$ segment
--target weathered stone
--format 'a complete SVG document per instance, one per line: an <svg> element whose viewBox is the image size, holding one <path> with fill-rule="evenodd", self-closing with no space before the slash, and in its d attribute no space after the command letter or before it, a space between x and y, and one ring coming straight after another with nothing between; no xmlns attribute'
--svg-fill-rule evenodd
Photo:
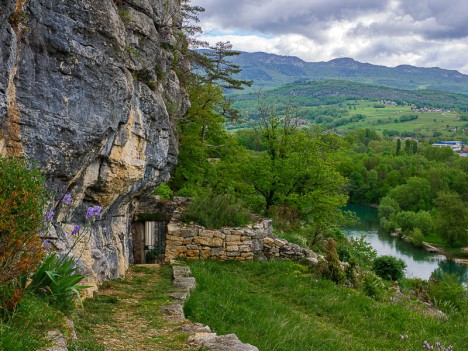
<svg viewBox="0 0 468 351"><path fill-rule="evenodd" d="M226 254L225 250L223 249L225 248L213 248L212 250L211 248L211 252L212 256L221 256Z"/></svg>
<svg viewBox="0 0 468 351"><path fill-rule="evenodd" d="M187 253L186 254L188 258L193 258L197 257L198 259L199 255L199 251L197 250L187 250Z"/></svg>
<svg viewBox="0 0 468 351"><path fill-rule="evenodd" d="M229 257L233 257L240 256L240 253L237 251L234 251L230 252L226 252L226 255Z"/></svg>
<svg viewBox="0 0 468 351"><path fill-rule="evenodd" d="M198 250L198 246L196 245L188 245L185 247L189 250Z"/></svg>
<svg viewBox="0 0 468 351"><path fill-rule="evenodd" d="M226 235L225 241L228 242L240 242L241 240L241 235L227 234L229 235Z"/></svg>
<svg viewBox="0 0 468 351"><path fill-rule="evenodd" d="M203 229L201 230L200 230L198 235L202 237L211 238L213 238L215 231Z"/></svg>
<svg viewBox="0 0 468 351"><path fill-rule="evenodd" d="M243 253L247 252L251 252L252 251L252 247L248 245L241 245L237 248L240 250L238 251Z"/></svg>
<svg viewBox="0 0 468 351"><path fill-rule="evenodd" d="M217 238L223 239L224 240L226 236L226 234L221 231L222 232L218 231L215 231L214 233L214 237Z"/></svg>
<svg viewBox="0 0 468 351"><path fill-rule="evenodd" d="M202 346L206 348L211 351L258 351L258 348L249 344L245 344L241 342L235 334L227 334L229 335L218 336L204 340Z"/></svg>
<svg viewBox="0 0 468 351"><path fill-rule="evenodd" d="M237 253L239 250L239 246L237 245L231 245L227 244L225 247L225 250L228 252L236 251Z"/></svg>
<svg viewBox="0 0 468 351"><path fill-rule="evenodd" d="M182 228L180 231L182 237L186 238L191 237L193 237L197 235L198 234L198 230L193 228Z"/></svg>
<svg viewBox="0 0 468 351"><path fill-rule="evenodd" d="M199 245L203 245L208 246L210 242L210 239L205 237L204 237L197 236L193 238L193 243Z"/></svg>
<svg viewBox="0 0 468 351"><path fill-rule="evenodd" d="M279 239L275 239L274 242L275 246L279 247L277 248L281 248L288 242L285 240Z"/></svg>
<svg viewBox="0 0 468 351"><path fill-rule="evenodd" d="M210 246L215 247L222 247L224 245L224 241L223 239L214 237L211 241L210 244Z"/></svg>

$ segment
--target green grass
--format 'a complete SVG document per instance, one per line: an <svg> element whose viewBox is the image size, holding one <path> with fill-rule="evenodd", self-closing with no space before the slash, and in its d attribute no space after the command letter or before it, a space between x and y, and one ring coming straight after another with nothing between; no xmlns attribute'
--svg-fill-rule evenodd
<svg viewBox="0 0 468 351"><path fill-rule="evenodd" d="M219 334L236 333L242 341L255 345L262 351L357 350L414 350L421 349L425 339L432 344L439 342L446 346L453 345L455 350L464 350L468 344L468 320L460 314L451 314L446 320L430 316L424 312L426 307L414 299L403 302L389 302L388 297L383 301L377 301L356 290L336 285L330 281L317 279L298 264L283 261L236 263L209 262L191 262L193 273L197 280L197 288L191 295L185 306L186 313L192 320L208 324ZM401 339L400 334L408 335L408 339Z"/></svg>
<svg viewBox="0 0 468 351"><path fill-rule="evenodd" d="M45 301L31 295L26 295L20 302L16 309L8 320L4 321L0 321L0 351L34 351L41 347L48 345L49 341L45 339L47 331L55 329L60 329L64 324L64 318L63 314L49 306Z"/></svg>

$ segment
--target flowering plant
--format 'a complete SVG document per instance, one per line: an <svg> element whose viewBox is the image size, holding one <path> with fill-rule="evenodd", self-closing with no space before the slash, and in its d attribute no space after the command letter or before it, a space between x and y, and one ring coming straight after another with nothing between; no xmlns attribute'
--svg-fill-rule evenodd
<svg viewBox="0 0 468 351"><path fill-rule="evenodd" d="M75 296L81 304L81 299L80 290L87 288L87 286L81 286L77 284L84 278L78 271L76 264L77 259L72 253L75 247L80 243L84 243L81 253L78 255L78 259L89 241L93 231L92 227L96 219L101 217L102 208L96 205L88 207L86 214L86 222L84 226L74 225L72 230L68 229L66 224L53 221L55 214L53 210L46 211L44 220L45 226L43 246L48 253L42 263L33 274L26 288L38 295L45 296L58 307L64 310L68 309L74 306ZM66 253L59 254L56 250L56 246L50 241L62 239L66 235L72 236L73 240L71 246ZM65 217L65 221L68 222L71 216L71 204L72 198L70 194L66 194L61 201L61 205L70 207ZM58 234L55 237L51 236L52 226Z"/></svg>

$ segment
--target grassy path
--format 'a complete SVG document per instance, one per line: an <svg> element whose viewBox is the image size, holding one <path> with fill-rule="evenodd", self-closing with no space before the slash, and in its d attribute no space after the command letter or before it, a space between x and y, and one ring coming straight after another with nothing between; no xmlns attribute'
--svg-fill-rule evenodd
<svg viewBox="0 0 468 351"><path fill-rule="evenodd" d="M73 319L75 323L79 339L71 348L71 350L82 351L127 351L132 350L173 351L186 349L185 345L188 336L180 331L180 323L165 320L160 311L161 306L167 305L169 301L168 293L172 285L172 271L170 266L149 265L133 266L129 271L126 278L105 282L93 298L85 301L83 309L79 309Z"/></svg>

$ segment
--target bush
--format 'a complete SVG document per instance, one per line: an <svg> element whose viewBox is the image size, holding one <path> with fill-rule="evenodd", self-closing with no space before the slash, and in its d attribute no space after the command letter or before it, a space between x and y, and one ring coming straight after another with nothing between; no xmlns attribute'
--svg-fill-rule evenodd
<svg viewBox="0 0 468 351"><path fill-rule="evenodd" d="M0 214L0 286L3 286L0 295L0 307L14 308L21 298L21 292L17 288L20 278L32 272L40 263L44 253L39 235L44 219L43 209L47 199L43 185L44 178L40 171L33 167L29 166L25 160L13 158L4 158L0 156Z"/></svg>
<svg viewBox="0 0 468 351"><path fill-rule="evenodd" d="M436 307L446 310L454 309L468 313L468 289L464 287L462 283L457 279L455 275L441 273L437 277L433 275L429 282L428 293L429 297Z"/></svg>
<svg viewBox="0 0 468 351"><path fill-rule="evenodd" d="M75 304L75 296L81 304L81 297L79 291L87 287L76 285L83 279L82 275L77 273L77 269L75 265L75 260L73 257L65 256L60 257L57 253L50 253L44 260L42 264L33 274L27 289L36 295L47 297L51 304L63 311L71 310Z"/></svg>
<svg viewBox="0 0 468 351"><path fill-rule="evenodd" d="M209 194L207 195L195 198L193 202L188 206L187 210L183 216L183 221L188 222L193 221L207 228L220 228L224 226L238 227L248 224L250 219L250 213L244 208L239 200L230 195Z"/></svg>
<svg viewBox="0 0 468 351"><path fill-rule="evenodd" d="M406 265L403 260L397 258L392 256L380 256L374 260L372 270L379 276L384 279L391 280L398 280L404 277L404 272Z"/></svg>
<svg viewBox="0 0 468 351"><path fill-rule="evenodd" d="M424 237L421 230L418 228L414 228L409 234L410 240L411 238L411 243L415 246L419 247L423 247Z"/></svg>
<svg viewBox="0 0 468 351"><path fill-rule="evenodd" d="M159 195L161 199L172 199L173 195L173 193L169 186L167 184L163 183L159 185L154 192L155 195Z"/></svg>
<svg viewBox="0 0 468 351"><path fill-rule="evenodd" d="M381 300L384 295L386 291L386 287L382 279L374 274L372 273L368 273L364 276L363 280L362 287L363 292L368 296L374 298L378 300Z"/></svg>
<svg viewBox="0 0 468 351"><path fill-rule="evenodd" d="M321 275L325 278L333 281L336 283L341 283L345 280L345 276L336 248L336 241L331 237L326 240L325 245L325 259L326 261L320 268Z"/></svg>

